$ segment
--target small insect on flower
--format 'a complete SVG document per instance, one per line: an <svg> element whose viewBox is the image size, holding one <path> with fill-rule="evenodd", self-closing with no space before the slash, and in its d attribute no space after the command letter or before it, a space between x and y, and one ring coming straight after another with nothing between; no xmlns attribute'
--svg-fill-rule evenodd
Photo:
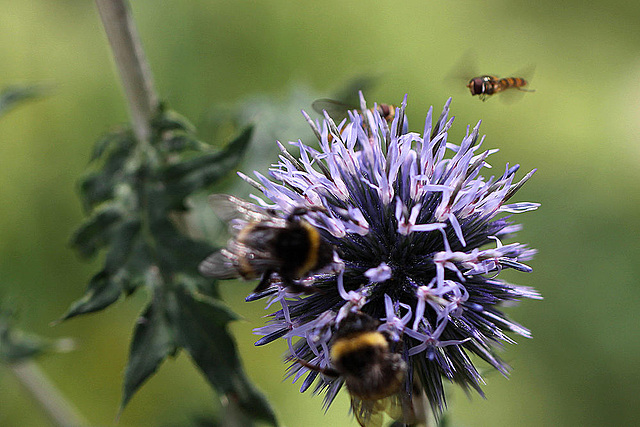
<svg viewBox="0 0 640 427"><path fill-rule="evenodd" d="M356 106L350 105L337 100L327 99L318 99L312 103L312 108L318 113L323 115L325 110L334 120L339 121L348 117L348 111L360 109ZM396 106L389 104L378 104L376 108L369 109L369 111L376 111L387 123L391 123L395 116Z"/></svg>
<svg viewBox="0 0 640 427"><path fill-rule="evenodd" d="M221 279L227 279L241 277L248 280L262 277L253 293L262 292L271 285L272 275L279 274L282 285L294 292L310 293L314 291L313 287L301 283L297 280L303 278L310 273L332 264L334 257L334 247L326 242L315 227L303 218L308 213L322 208L296 207L285 217L278 216L277 210L260 207L232 196L213 195L211 203L222 219L230 221L230 230L234 236L228 243L227 247L206 258L200 265L200 271L203 275Z"/></svg>
<svg viewBox="0 0 640 427"><path fill-rule="evenodd" d="M528 85L528 81L523 78L517 77L498 78L498 77L490 75L483 75L481 76L472 78L467 85L472 95L473 96L477 95L482 101L486 101L491 96L509 89L515 89L526 92L534 92L535 90L527 89L523 88Z"/></svg>
<svg viewBox="0 0 640 427"><path fill-rule="evenodd" d="M414 406L414 402L403 388L407 374L407 365L402 356L401 341L394 341L388 333L378 331L380 322L368 315L359 311L347 313L337 326L330 347L330 355L332 367L324 368L312 364L302 359L293 359L313 371L319 372L330 378L343 378L351 399L351 408L361 426L381 426L385 413L397 421L412 424L426 421L425 417L426 411L418 405Z"/></svg>

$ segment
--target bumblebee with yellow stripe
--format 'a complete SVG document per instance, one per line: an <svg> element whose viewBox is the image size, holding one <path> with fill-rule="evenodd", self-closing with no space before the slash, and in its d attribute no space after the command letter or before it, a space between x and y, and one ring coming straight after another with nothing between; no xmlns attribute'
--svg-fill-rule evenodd
<svg viewBox="0 0 640 427"><path fill-rule="evenodd" d="M351 398L351 408L359 424L364 427L377 427L383 425L385 414L395 421L413 425L424 425L427 418L426 402L423 392L411 387L407 391L407 363L402 359L399 346L401 342L394 342L383 332L378 331L379 322L367 314L358 311L349 313L337 326L330 344L331 367L323 368L298 358L294 360L311 370L319 372L328 377L342 378Z"/></svg>
<svg viewBox="0 0 640 427"><path fill-rule="evenodd" d="M280 280L274 280L293 292L313 293L315 289L311 286L302 284L299 280L305 278L331 264L334 258L334 247L323 239L319 231L303 217L311 211L323 210L320 208L297 207L285 217L281 217L272 209L263 208L232 196L213 195L211 204L222 219L229 221L231 233L235 236L228 242L227 247L206 258L200 265L200 271L203 275L220 279L241 278L248 280L261 278L254 292L261 292L271 286L274 274L278 275Z"/></svg>
<svg viewBox="0 0 640 427"><path fill-rule="evenodd" d="M491 96L509 89L515 89L527 92L533 92L533 90L523 88L528 85L528 81L523 78L515 77L500 78L490 75L483 75L481 76L472 78L467 85L472 95L473 96L477 95L482 101L486 101Z"/></svg>

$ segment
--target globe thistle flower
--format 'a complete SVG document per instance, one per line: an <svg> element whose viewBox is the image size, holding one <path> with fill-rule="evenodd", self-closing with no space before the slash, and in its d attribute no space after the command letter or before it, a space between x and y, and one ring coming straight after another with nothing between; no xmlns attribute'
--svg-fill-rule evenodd
<svg viewBox="0 0 640 427"><path fill-rule="evenodd" d="M471 359L474 354L506 376L510 367L495 354L503 343L514 343L506 332L530 338L530 331L507 318L500 307L524 298L541 299L533 288L513 285L497 278L502 269L532 271L524 262L531 259L536 251L520 243L502 244L503 240L521 228L505 216L537 209L538 203L509 201L536 170L515 181L519 166L506 167L503 173L484 178L481 174L489 155L498 150L481 150L484 138L478 138L479 122L457 145L446 139L454 117L449 118L450 99L434 125L430 108L422 134L409 131L405 115L406 97L389 124L374 109L368 110L361 95L361 110L349 112L348 118L337 126L327 113L321 123L303 113L319 140L319 151L300 141L290 143L298 150L295 157L280 144L281 158L270 170L270 177L255 172L256 179L239 175L264 194L264 198L255 197L256 203L284 215L299 207L311 207L305 217L337 251L331 271L316 272L302 281L318 291L309 295L297 294L283 286L272 286L268 290L250 295L248 301L268 297L267 307L278 306L278 310L269 315L268 323L254 332L263 336L255 345L263 345L281 338L289 342L288 373L295 381L303 377L301 392L315 384L314 393L324 393L324 405L329 406L344 383L344 376L321 375L334 370L331 350L346 318L356 312L376 320L377 329L401 356L405 379L400 391L407 396L423 390L436 416L446 407L443 381L452 382L482 394L483 379Z"/></svg>

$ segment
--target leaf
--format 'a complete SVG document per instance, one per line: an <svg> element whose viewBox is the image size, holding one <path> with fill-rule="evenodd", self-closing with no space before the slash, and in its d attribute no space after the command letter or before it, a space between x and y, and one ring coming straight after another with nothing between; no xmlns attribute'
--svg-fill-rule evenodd
<svg viewBox="0 0 640 427"><path fill-rule="evenodd" d="M173 222L166 220L157 222L153 232L157 239L158 243L157 249L159 258L164 260L166 267L175 271L196 272L201 261L213 252L212 246L207 243L193 240L179 233ZM197 282L211 283L211 281L197 274L191 276L195 277Z"/></svg>
<svg viewBox="0 0 640 427"><path fill-rule="evenodd" d="M71 243L85 257L92 257L102 250L105 254L103 269L93 277L84 296L73 304L61 320L104 309L116 301L122 294L130 295L142 287L148 289L151 299L135 326L124 379L121 411L145 382L157 371L166 358L185 348L214 388L236 402L246 416L263 419L275 425L275 416L265 399L251 384L245 375L227 326L236 316L219 300L215 281L200 276L197 268L199 263L214 250L208 243L196 241L181 233L176 211L185 209L184 199L195 192L203 190L230 172L239 162L249 143L252 132L250 126L222 150L215 149L197 140L193 134L193 126L177 115L163 110L154 121L151 143L137 143L129 129L120 129L100 140L95 146L89 172L80 182L80 192L88 217L74 234Z"/></svg>
<svg viewBox="0 0 640 427"><path fill-rule="evenodd" d="M245 152L251 139L253 128L248 127L221 151L204 155L167 167L164 171L164 177L170 187L168 192L175 199L173 206L179 203L187 196L197 190L207 188L233 170L238 164Z"/></svg>
<svg viewBox="0 0 640 427"><path fill-rule="evenodd" d="M179 130L184 132L187 134L191 134L195 133L195 127L183 116L174 111L167 110L164 105L160 107L160 111L152 121L152 126L156 131L160 133L172 130Z"/></svg>
<svg viewBox="0 0 640 427"><path fill-rule="evenodd" d="M99 248L105 245L107 238L106 234L111 230L111 226L122 219L122 209L112 204L106 204L99 209L96 210L74 234L71 240L72 245L76 247L82 256L87 258L92 257Z"/></svg>
<svg viewBox="0 0 640 427"><path fill-rule="evenodd" d="M4 114L21 102L28 100L37 98L41 96L43 90L41 86L33 85L17 85L5 88L0 94L0 115Z"/></svg>
<svg viewBox="0 0 640 427"><path fill-rule="evenodd" d="M156 301L151 303L137 321L129 352L129 358L124 378L123 393L120 409L122 411L135 392L143 385L146 380L156 372L167 356L175 354L176 350L175 339L175 333L162 304Z"/></svg>
<svg viewBox="0 0 640 427"><path fill-rule="evenodd" d="M241 408L248 415L275 425L276 421L272 411L266 400L251 384L244 374L233 340L226 327L230 321L237 319L237 316L218 300L193 292L186 282L182 288L170 292L156 293L153 299L137 322L131 346L128 365L126 370L121 407L121 411L137 390L153 375L168 356L173 356L180 347L188 351L192 359L215 389ZM176 280L185 280L184 276Z"/></svg>
<svg viewBox="0 0 640 427"><path fill-rule="evenodd" d="M85 209L88 213L97 205L113 198L119 190L119 184L129 180L127 173L127 162L131 161L134 155L135 143L134 136L130 130L124 129L112 133L101 139L95 144L92 156L92 169L84 176L79 185L81 197Z"/></svg>
<svg viewBox="0 0 640 427"><path fill-rule="evenodd" d="M19 363L33 358L45 353L53 351L70 351L73 347L73 343L70 339L66 338L54 340L44 338L23 332L15 327L15 309L9 307L6 302L0 306L0 363Z"/></svg>
<svg viewBox="0 0 640 427"><path fill-rule="evenodd" d="M246 413L276 426L276 419L270 406L262 394L258 392L245 376L239 359L235 345L226 328L226 324L236 317L230 314L225 306L215 300L199 300L191 297L186 293L178 293L178 304L180 308L178 322L180 345L185 348L208 380L214 387L243 409ZM215 324L219 327L210 327Z"/></svg>
<svg viewBox="0 0 640 427"><path fill-rule="evenodd" d="M99 311L110 305L119 298L122 290L110 277L107 272L103 270L92 277L87 290L82 298L73 303L65 315L58 321L63 321L79 315Z"/></svg>

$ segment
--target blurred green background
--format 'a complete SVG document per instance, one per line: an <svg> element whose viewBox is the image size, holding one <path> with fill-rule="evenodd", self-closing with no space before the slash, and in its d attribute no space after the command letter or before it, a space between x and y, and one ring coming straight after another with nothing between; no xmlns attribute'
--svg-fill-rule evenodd
<svg viewBox="0 0 640 427"><path fill-rule="evenodd" d="M506 274L505 279L538 288L546 300L528 301L510 312L513 318L532 329L534 338L508 347L504 357L515 367L510 380L488 373L485 400L451 389L450 403L453 426L627 426L640 424L640 288L637 284L640 271L640 3L622 0L574 1L360 1L291 2L287 1L170 1L136 0L132 7L160 95L173 107L198 125L206 124L207 112L214 103L236 104L249 96L262 95L260 102L273 102L283 116L273 115L273 108L256 120L282 121L282 132L260 138L254 152L268 152L275 161L275 138L312 140L298 111L317 97L328 96L352 76L378 75L378 85L366 94L369 101L396 103L409 93L409 127L421 131L428 106L438 111L450 95L456 120L449 139L459 142L467 126L481 119L486 148L500 147L490 162L500 171L506 162L539 171L519 194L518 200L542 202L541 210L516 217L525 227L517 239L539 249L532 274ZM102 312L49 327L83 291L98 264L84 264L68 247L68 238L83 217L75 186L87 163L93 142L116 124L127 121L127 109L94 3L89 1L0 0L0 88L15 83L46 83L52 88L46 98L24 104L0 120L0 293L18 301L21 327L50 337L75 336L78 351L42 358L39 365L94 425L114 426L132 327L146 297L142 292ZM347 414L349 400L343 393L325 415L320 397L297 393L299 386L283 381L282 344L254 348L251 329L262 324L263 304L242 302L253 284L228 282L220 284L226 301L246 319L233 326L249 375L268 396L285 426L357 425ZM185 426L194 415L213 414L220 404L185 355L168 362L137 394L119 420L119 426ZM470 49L476 53L478 72L506 76L533 64L537 67L531 85L537 91L510 105L494 98L484 103L470 96L462 81L451 83L455 67ZM47 420L8 369L0 367L0 426L47 426ZM266 160L250 151L244 172Z"/></svg>

